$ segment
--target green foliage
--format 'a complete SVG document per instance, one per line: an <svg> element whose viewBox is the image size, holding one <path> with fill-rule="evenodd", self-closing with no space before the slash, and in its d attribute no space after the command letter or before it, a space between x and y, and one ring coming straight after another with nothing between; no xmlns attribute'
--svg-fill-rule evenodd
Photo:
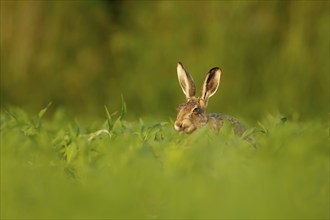
<svg viewBox="0 0 330 220"><path fill-rule="evenodd" d="M272 219L288 218L303 219L324 219L329 218L329 163L328 128L326 123L313 121L303 123L269 115L259 122L257 126L249 130L245 135L252 135L256 143L256 148L242 138L236 137L230 126L225 126L218 135L205 127L188 136L174 131L172 123L164 122L147 123L143 121L125 121L121 116L126 112L123 100L123 108L117 119L105 108L105 123L88 124L85 120L82 127L74 120L70 120L62 110L57 111L48 119L44 117L49 106L40 112L38 118L41 125L36 129L33 124L34 118L19 109L12 109L1 112L1 218L29 218L33 219L64 218L179 218Z"/></svg>
<svg viewBox="0 0 330 220"><path fill-rule="evenodd" d="M0 1L1 51L0 123L1 143L1 219L12 219L149 218L284 219L329 219L329 127L328 123L329 101L329 1L311 1ZM241 116L256 125L245 132L241 138L235 136L231 126L224 126L217 135L205 127L188 136L174 131L172 119L175 115L175 107L185 99L178 84L175 67L179 60L185 64L199 87L210 67L220 66L223 72L219 92L211 99L207 110ZM30 112L38 112L41 106L47 106L31 117ZM111 109L120 109L112 114Z"/></svg>

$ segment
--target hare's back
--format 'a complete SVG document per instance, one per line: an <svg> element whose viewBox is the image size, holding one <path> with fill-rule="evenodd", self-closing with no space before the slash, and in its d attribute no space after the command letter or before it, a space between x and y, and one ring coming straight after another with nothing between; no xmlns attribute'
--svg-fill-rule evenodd
<svg viewBox="0 0 330 220"><path fill-rule="evenodd" d="M242 135L246 130L246 128L239 120L232 116L224 114L216 113L210 113L212 114L208 114L208 122L210 126L215 127L219 131L224 124L226 120L227 121L232 125L234 129L234 133L238 136L242 136Z"/></svg>

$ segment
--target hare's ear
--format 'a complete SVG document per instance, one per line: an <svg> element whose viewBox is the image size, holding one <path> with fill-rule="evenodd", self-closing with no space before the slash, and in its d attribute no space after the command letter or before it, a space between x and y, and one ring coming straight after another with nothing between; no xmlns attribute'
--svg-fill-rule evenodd
<svg viewBox="0 0 330 220"><path fill-rule="evenodd" d="M178 78L179 82L184 94L185 94L187 100L195 97L196 92L195 85L195 84L191 76L180 62L177 65L177 70Z"/></svg>
<svg viewBox="0 0 330 220"><path fill-rule="evenodd" d="M219 67L215 67L210 70L205 79L201 92L201 97L200 97L204 102L205 108L206 106L209 98L214 95L217 90L220 83L221 71Z"/></svg>

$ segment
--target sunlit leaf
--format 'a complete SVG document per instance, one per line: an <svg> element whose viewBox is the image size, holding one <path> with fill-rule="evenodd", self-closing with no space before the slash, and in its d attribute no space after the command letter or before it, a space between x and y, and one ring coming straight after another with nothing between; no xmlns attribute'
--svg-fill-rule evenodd
<svg viewBox="0 0 330 220"><path fill-rule="evenodd" d="M108 127L108 131L111 131L113 127L113 121L111 115L108 110L106 106L104 106L106 112L107 118Z"/></svg>
<svg viewBox="0 0 330 220"><path fill-rule="evenodd" d="M122 105L120 115L120 119L123 119L124 115L125 116L127 112L126 104L123 96L122 94L121 97Z"/></svg>
<svg viewBox="0 0 330 220"><path fill-rule="evenodd" d="M52 102L49 102L47 106L38 113L38 119L41 120L49 108L52 104Z"/></svg>
<svg viewBox="0 0 330 220"><path fill-rule="evenodd" d="M75 157L77 154L78 149L76 144L74 143L70 144L70 145L66 147L65 152L66 159L68 163L72 162L72 161Z"/></svg>

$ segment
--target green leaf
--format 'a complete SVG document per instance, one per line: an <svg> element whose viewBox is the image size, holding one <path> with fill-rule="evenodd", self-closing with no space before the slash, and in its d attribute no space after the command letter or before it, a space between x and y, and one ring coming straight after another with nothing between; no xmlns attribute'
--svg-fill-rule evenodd
<svg viewBox="0 0 330 220"><path fill-rule="evenodd" d="M241 138L244 139L248 138L248 137L254 133L255 133L256 129L255 128L251 128L247 130L242 134Z"/></svg>
<svg viewBox="0 0 330 220"><path fill-rule="evenodd" d="M52 104L52 102L49 102L47 106L39 112L38 116L39 122L41 120L49 108Z"/></svg>
<svg viewBox="0 0 330 220"><path fill-rule="evenodd" d="M122 121L121 123L120 116L114 123L112 131L116 133L117 134L122 132L122 127L123 129Z"/></svg>
<svg viewBox="0 0 330 220"><path fill-rule="evenodd" d="M100 135L107 134L111 139L111 133L107 130L105 129L101 129L101 130L96 131L88 135L88 141L93 141L95 138L100 137L102 136Z"/></svg>
<svg viewBox="0 0 330 220"><path fill-rule="evenodd" d="M121 95L122 107L121 108L120 119L121 119L126 115L127 111L127 109L125 101L123 95Z"/></svg>
<svg viewBox="0 0 330 220"><path fill-rule="evenodd" d="M107 106L103 106L105 107L105 112L106 110L107 117L108 131L111 131L113 127L113 123L114 124L110 113L109 112L107 108Z"/></svg>
<svg viewBox="0 0 330 220"><path fill-rule="evenodd" d="M40 128L42 119L49 108L51 106L52 102L49 102L47 106L38 113L38 118L36 122L36 124L33 120L32 122L36 129L39 129Z"/></svg>
<svg viewBox="0 0 330 220"><path fill-rule="evenodd" d="M74 159L78 152L78 146L74 143L73 143L67 147L65 151L65 154L67 162L69 163Z"/></svg>
<svg viewBox="0 0 330 220"><path fill-rule="evenodd" d="M268 131L262 123L258 121L257 123L261 128L262 130L260 131L266 134L268 133Z"/></svg>
<svg viewBox="0 0 330 220"><path fill-rule="evenodd" d="M22 129L23 132L25 136L30 137L34 136L38 134L38 129L36 127L31 124L29 125L28 125Z"/></svg>

